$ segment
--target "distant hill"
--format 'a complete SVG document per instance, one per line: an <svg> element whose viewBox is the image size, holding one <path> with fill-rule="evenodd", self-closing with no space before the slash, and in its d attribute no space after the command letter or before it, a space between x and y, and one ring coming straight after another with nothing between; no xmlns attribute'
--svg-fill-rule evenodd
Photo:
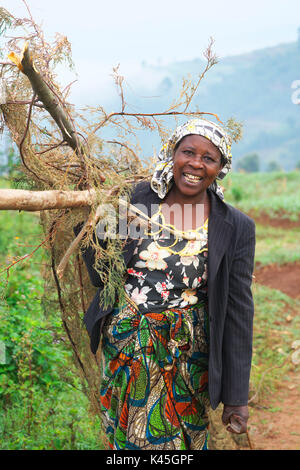
<svg viewBox="0 0 300 470"><path fill-rule="evenodd" d="M240 158L250 153L258 153L261 171L265 170L270 162L277 162L285 171L293 170L300 159L300 106L292 102L293 93L300 100L300 36L298 42L282 44L241 55L222 58L206 75L200 86L198 91L192 102L191 111L197 108L202 111L216 113L224 123L230 116L243 123L244 133L242 141L233 145L233 157L234 167ZM191 76L195 82L205 66L204 59L197 58L191 61L177 62L166 65L150 65L145 62L125 79L124 86L128 112L160 112L166 110L178 94L183 77ZM112 81L111 92L105 93L86 92L85 96L92 104L102 104L108 112L120 110L120 103ZM140 132L140 144L142 153L145 158L160 150L161 143L158 133ZM102 135L109 140L112 134L106 127ZM169 119L166 122L171 129L175 126L173 121ZM0 166L7 156L0 153ZM293 83L298 87L299 92L291 87Z"/></svg>
<svg viewBox="0 0 300 470"><path fill-rule="evenodd" d="M255 51L242 55L223 58L210 70L201 84L198 92L194 99L192 108L198 106L200 110L217 113L224 122L231 116L244 123L244 139L233 147L235 163L244 155L250 153L257 153L260 158L260 169L265 170L268 162L275 161L285 170L295 169L296 163L300 161L300 106L292 103L292 94L298 91L291 88L294 81L299 80L299 90L298 97L300 97L300 41ZM204 61L200 59L185 62L177 62L164 66L151 66L144 63L139 74L130 81L135 84L134 92L127 94L127 100L133 110L163 110L177 94L182 81L182 77L190 74L195 80L204 67ZM148 154L154 146L158 148L160 144L149 134L143 138L143 147ZM141 98L148 95L149 99Z"/></svg>

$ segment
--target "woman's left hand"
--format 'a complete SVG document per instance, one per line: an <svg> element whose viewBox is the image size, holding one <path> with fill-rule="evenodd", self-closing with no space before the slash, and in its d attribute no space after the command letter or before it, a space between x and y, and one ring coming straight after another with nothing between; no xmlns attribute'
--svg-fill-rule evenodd
<svg viewBox="0 0 300 470"><path fill-rule="evenodd" d="M222 422L226 426L227 431L238 434L247 433L247 423L249 416L248 407L247 405L243 406L224 405L222 417Z"/></svg>

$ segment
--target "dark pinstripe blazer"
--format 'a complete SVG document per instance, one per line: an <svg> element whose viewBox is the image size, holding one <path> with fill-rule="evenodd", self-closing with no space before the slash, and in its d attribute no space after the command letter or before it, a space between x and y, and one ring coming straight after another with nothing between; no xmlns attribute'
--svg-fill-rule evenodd
<svg viewBox="0 0 300 470"><path fill-rule="evenodd" d="M210 333L209 374L209 393L211 406L214 410L220 402L229 405L246 405L248 401L249 381L252 352L252 330L254 309L251 289L255 244L255 225L252 219L235 208L225 203L213 192L208 189L211 205L208 228L208 290ZM94 354L97 350L100 337L100 327L101 319L111 312L113 306L104 309L99 306L99 295L103 285L98 274L93 267L94 261L93 249L89 248L82 252L92 283L99 288L85 316L84 321L91 339L91 349ZM150 210L151 204L159 204L161 201L151 189L149 183L144 182L137 185L132 194L131 204L143 203ZM124 260L126 267L132 256L138 240L129 239L123 251ZM79 231L77 227L75 234Z"/></svg>

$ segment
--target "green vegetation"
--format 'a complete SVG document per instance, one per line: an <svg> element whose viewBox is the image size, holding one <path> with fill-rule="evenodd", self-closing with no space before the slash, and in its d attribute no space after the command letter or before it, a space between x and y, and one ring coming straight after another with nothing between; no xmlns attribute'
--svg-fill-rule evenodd
<svg viewBox="0 0 300 470"><path fill-rule="evenodd" d="M237 163L237 170L242 170L246 172L247 173L254 173L259 172L259 156L255 153L251 154L248 154L241 158Z"/></svg>
<svg viewBox="0 0 300 470"><path fill-rule="evenodd" d="M275 172L282 171L282 169L280 165L275 161L270 161L267 166L267 167L266 171L269 172ZM297 169L297 166L296 167Z"/></svg>
<svg viewBox="0 0 300 470"><path fill-rule="evenodd" d="M253 290L255 305L254 338L254 342L251 376L251 382L252 394L259 393L259 398L275 391L278 383L283 381L287 371L294 368L290 358L292 350L292 344L294 340L300 338L300 327L298 314L300 302L291 298L278 290L268 288L254 283Z"/></svg>
<svg viewBox="0 0 300 470"><path fill-rule="evenodd" d="M222 183L225 188L225 201L247 213L251 212L253 216L266 215L272 218L280 217L294 221L298 219L300 212L300 172L296 171L290 172L257 173L247 174L234 172L226 177Z"/></svg>
<svg viewBox="0 0 300 470"><path fill-rule="evenodd" d="M257 239L256 248L256 262L263 266L275 263L279 265L293 262L300 261L300 227L292 228L288 230L284 229L284 228L265 226L258 224L256 226L256 235Z"/></svg>
<svg viewBox="0 0 300 470"><path fill-rule="evenodd" d="M6 144L7 148L8 149L4 151L0 151L0 175L6 174L9 177L13 177L17 170L18 163L19 163L16 151L12 144L10 145Z"/></svg>
<svg viewBox="0 0 300 470"><path fill-rule="evenodd" d="M41 248L30 259L26 259L14 265L9 271L9 276L2 272L0 278L1 297L0 310L0 340L5 346L5 358L0 361L0 449L102 449L101 445L99 419L89 414L89 402L81 390L81 385L72 360L72 354L60 322L59 313L45 316L43 309L43 280L41 276L41 270L48 267ZM0 271L33 250L41 241L41 232L37 217L33 214L13 212L0 212Z"/></svg>
<svg viewBox="0 0 300 470"><path fill-rule="evenodd" d="M0 362L0 449L102 449L99 418L89 413L89 403L82 391L77 371L73 364L71 351L60 320L59 312L44 312L42 270L48 268L46 258L41 247L31 258L23 260L10 268L8 278L5 272L0 275L1 296L0 311L0 340L5 344L6 354L5 361ZM288 370L299 370L290 360L292 342L300 338L299 311L300 302L276 290L262 286L254 282L253 288L255 308L253 365L251 375L251 397L255 397L254 402L275 393L277 385L284 380ZM252 211L257 214L266 213L272 217L295 219L300 207L299 185L300 173L295 171L290 173L252 174L233 173L224 180L226 200L246 212ZM38 217L33 214L13 212L0 212L0 271L31 251L41 242L41 230ZM273 263L281 263L300 261L300 228L284 229L257 224L256 263L264 266ZM0 187L8 186L2 180Z"/></svg>

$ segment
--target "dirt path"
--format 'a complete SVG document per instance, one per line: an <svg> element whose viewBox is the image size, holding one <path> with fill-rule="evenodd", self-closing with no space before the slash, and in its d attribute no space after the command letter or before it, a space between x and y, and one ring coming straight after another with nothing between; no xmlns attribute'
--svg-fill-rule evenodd
<svg viewBox="0 0 300 470"><path fill-rule="evenodd" d="M283 384L274 396L270 396L268 400L260 403L260 408L256 407L252 410L249 422L249 435L253 446L255 450L300 450L300 373L290 372L288 376L288 380Z"/></svg>
<svg viewBox="0 0 300 470"><path fill-rule="evenodd" d="M277 392L252 410L249 422L249 437L255 450L300 450L300 374L297 370L289 372L287 380L283 382ZM281 266L272 265L259 269L255 272L255 281L261 284L281 291L293 298L300 299L300 263L292 263Z"/></svg>

